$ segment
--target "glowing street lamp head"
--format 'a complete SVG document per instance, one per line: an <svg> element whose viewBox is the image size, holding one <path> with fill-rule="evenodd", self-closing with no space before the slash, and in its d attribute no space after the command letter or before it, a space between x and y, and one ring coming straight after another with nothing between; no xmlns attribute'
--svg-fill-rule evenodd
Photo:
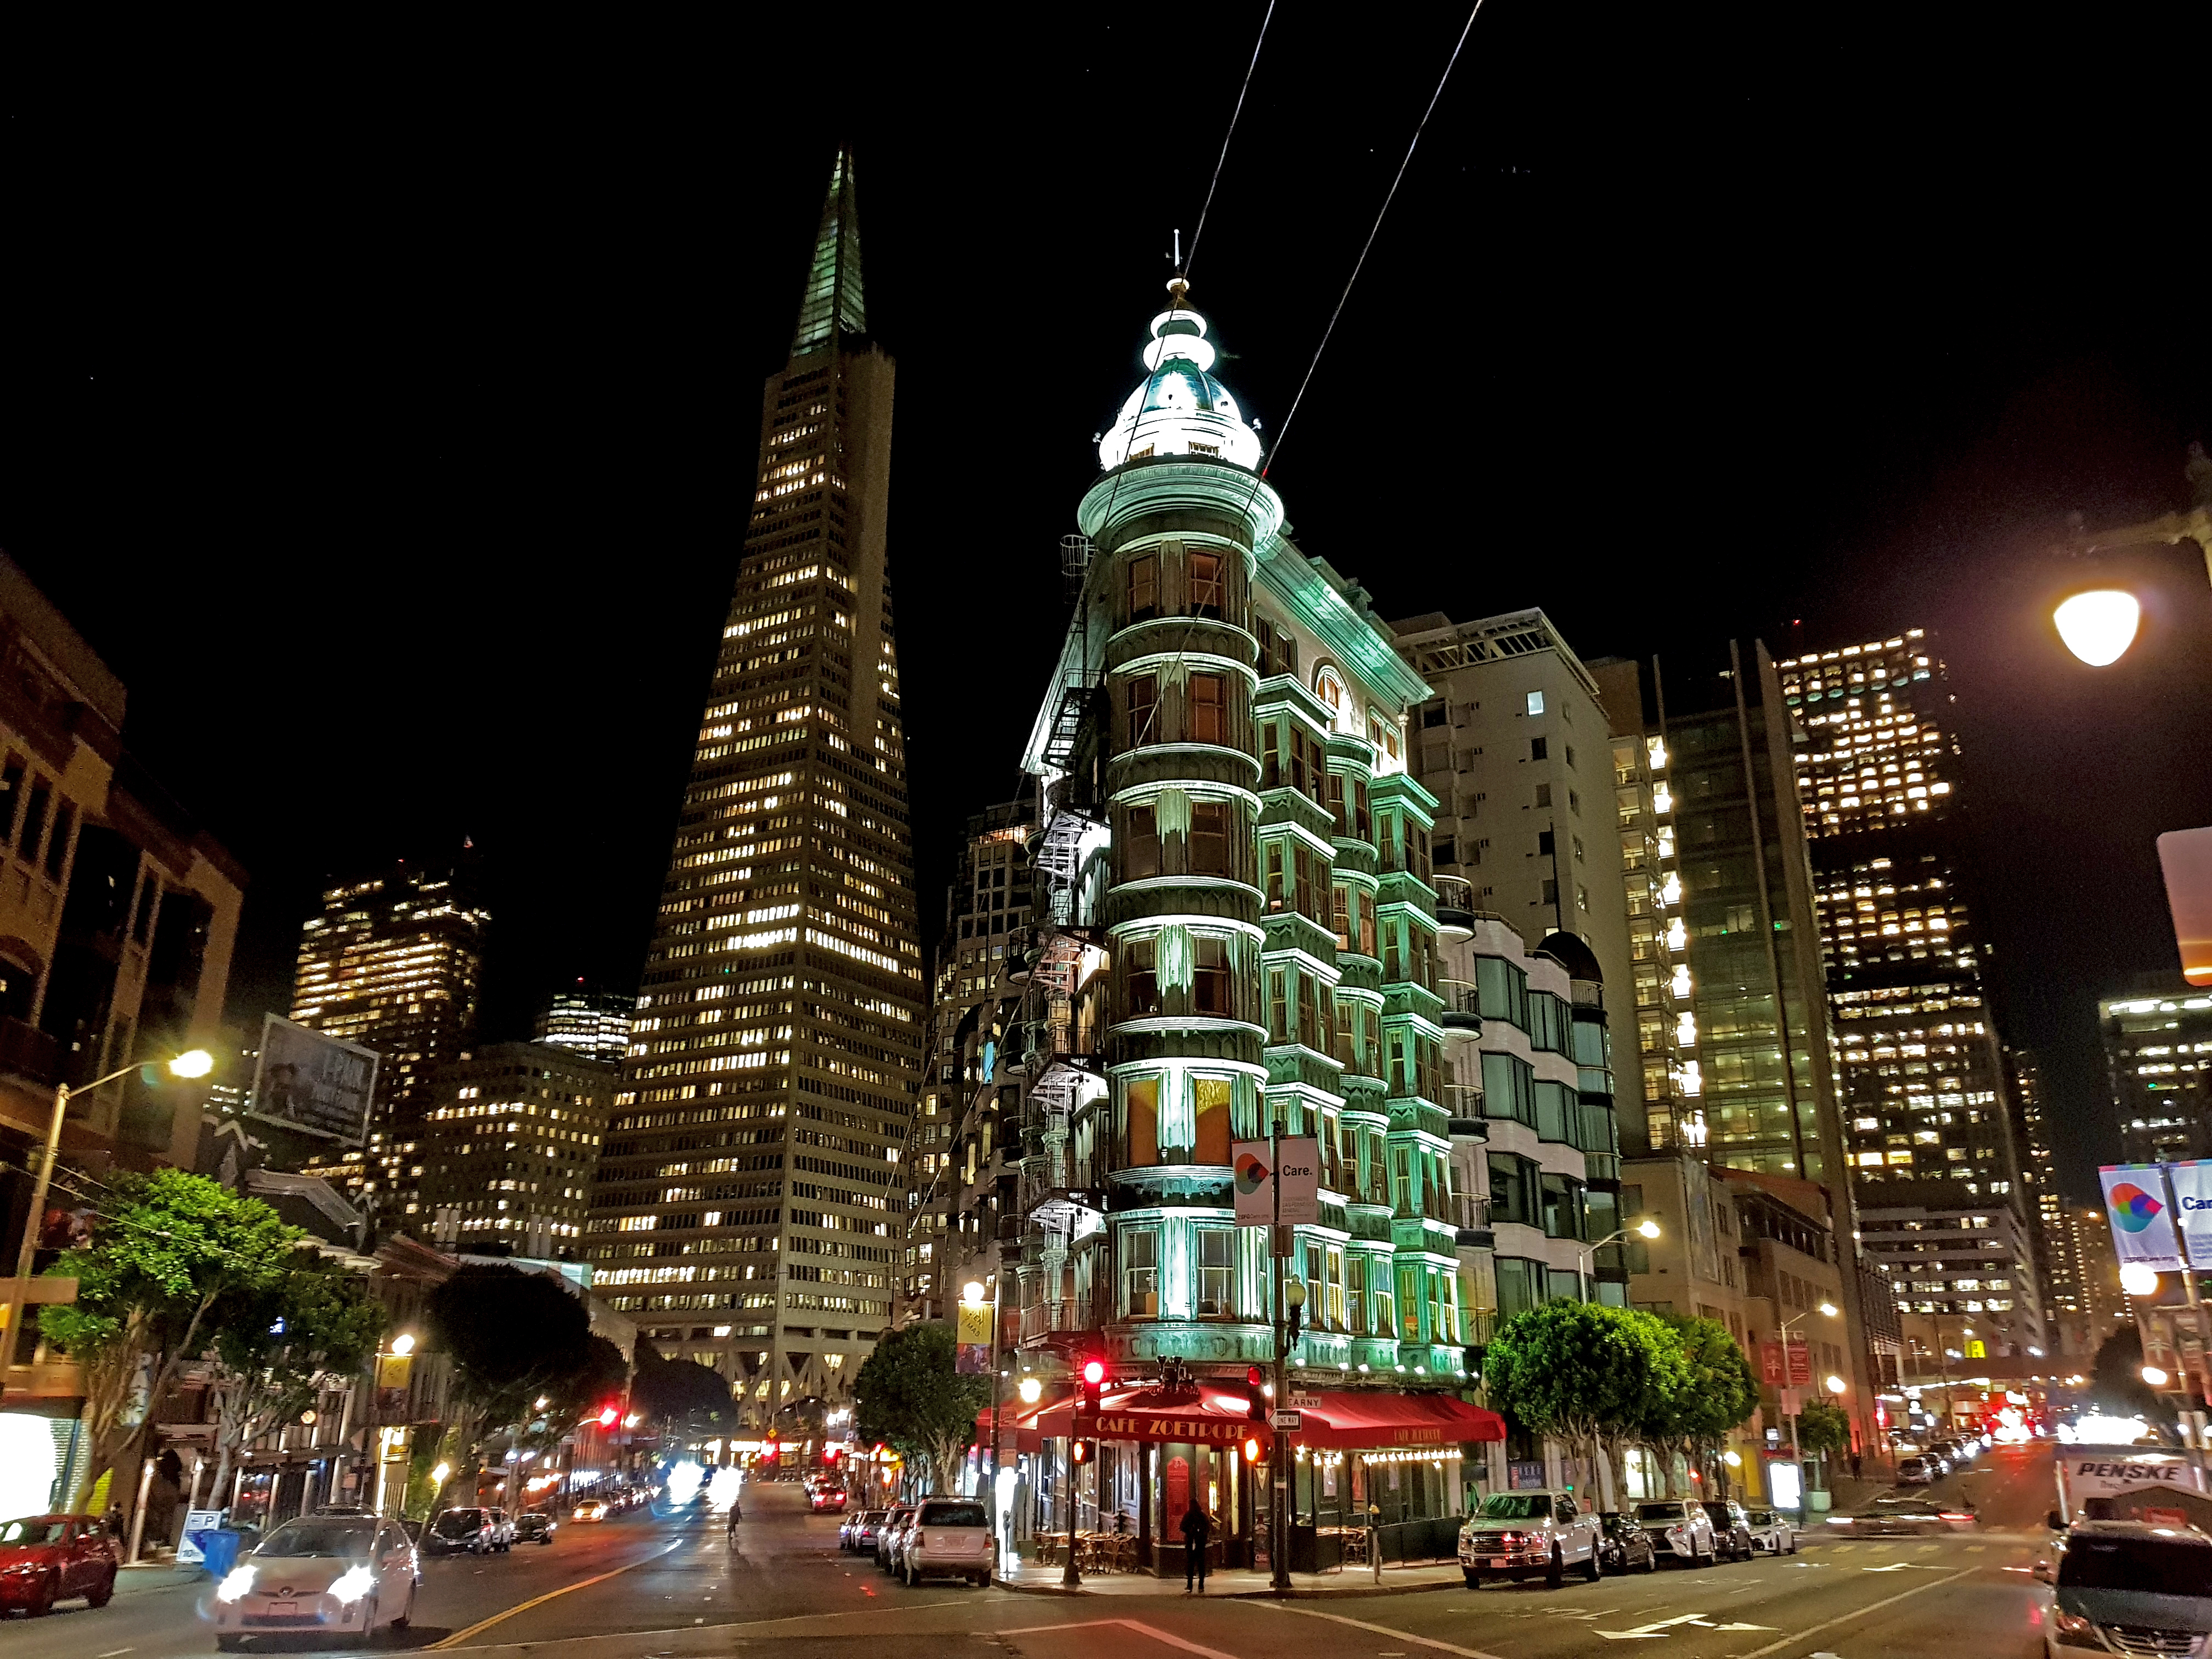
<svg viewBox="0 0 2212 1659"><path fill-rule="evenodd" d="M396 1357L406 1357L411 1354L416 1346L416 1340L413 1334L404 1332L391 1339L390 1351Z"/></svg>
<svg viewBox="0 0 2212 1659"><path fill-rule="evenodd" d="M1833 1395L1840 1395L1848 1392L1848 1385L1844 1379L1838 1375L1831 1374L1825 1379L1826 1389Z"/></svg>
<svg viewBox="0 0 2212 1659"><path fill-rule="evenodd" d="M214 1058L207 1050L196 1048L177 1055L168 1062L168 1069L177 1077L189 1079L203 1078L210 1074L214 1067Z"/></svg>
<svg viewBox="0 0 2212 1659"><path fill-rule="evenodd" d="M2159 1276L2154 1269L2138 1262L2131 1262L2122 1267L2120 1276L2122 1290L2130 1296L2136 1297L2150 1297L2158 1294L2160 1288Z"/></svg>
<svg viewBox="0 0 2212 1659"><path fill-rule="evenodd" d="M1018 1386L1020 1398L1024 1404L1035 1405L1042 1396L1042 1382L1036 1376L1024 1376Z"/></svg>
<svg viewBox="0 0 2212 1659"><path fill-rule="evenodd" d="M2140 1374L2142 1381L2153 1389L2164 1389L2171 1380L2168 1373L2161 1368L2154 1365L2146 1364L2141 1368Z"/></svg>
<svg viewBox="0 0 2212 1659"><path fill-rule="evenodd" d="M985 1299L985 1285L980 1281L970 1280L963 1286L963 1300L970 1306L981 1305Z"/></svg>
<svg viewBox="0 0 2212 1659"><path fill-rule="evenodd" d="M2127 651L2136 636L2141 618L2141 605L2133 595L2121 590L2102 589L2075 594L2058 605L2052 616L2062 640L2070 653L2087 665L2102 667L2114 663Z"/></svg>
<svg viewBox="0 0 2212 1659"><path fill-rule="evenodd" d="M1656 1239L1660 1237L1662 1230L1656 1221L1647 1218L1637 1224L1635 1231L1646 1239Z"/></svg>
<svg viewBox="0 0 2212 1659"><path fill-rule="evenodd" d="M1819 1310L1825 1317L1838 1317L1840 1310L1832 1303L1824 1302L1819 1305Z"/></svg>

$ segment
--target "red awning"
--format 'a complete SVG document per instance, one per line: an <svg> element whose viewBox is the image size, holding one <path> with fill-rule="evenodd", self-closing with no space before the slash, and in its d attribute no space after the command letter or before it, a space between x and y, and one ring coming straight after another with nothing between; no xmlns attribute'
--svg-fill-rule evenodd
<svg viewBox="0 0 2212 1659"><path fill-rule="evenodd" d="M1505 1425L1497 1414L1446 1395L1333 1390L1310 1396L1320 1404L1301 1408L1302 1425L1292 1442L1323 1450L1454 1445L1465 1441L1504 1440ZM1233 1444L1256 1428L1267 1431L1252 1416L1252 1395L1240 1385L1203 1385L1195 1399L1186 1394L1170 1395L1149 1385L1109 1389L1103 1395L1096 1434L1105 1441ZM1073 1401L1063 1399L1025 1408L1012 1407L1006 1413L1007 1436L1018 1449L1035 1451L1045 1438L1068 1437L1073 1431ZM978 1438L991 1439L991 1413L979 1413Z"/></svg>

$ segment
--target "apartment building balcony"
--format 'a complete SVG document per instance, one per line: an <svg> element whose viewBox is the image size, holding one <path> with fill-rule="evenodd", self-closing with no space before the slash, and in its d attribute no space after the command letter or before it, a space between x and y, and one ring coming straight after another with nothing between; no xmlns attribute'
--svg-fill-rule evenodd
<svg viewBox="0 0 2212 1659"><path fill-rule="evenodd" d="M1479 1085L1454 1083L1443 1085L1443 1108L1446 1118L1446 1131L1452 1138L1487 1141L1488 1136L1485 1118L1483 1090Z"/></svg>

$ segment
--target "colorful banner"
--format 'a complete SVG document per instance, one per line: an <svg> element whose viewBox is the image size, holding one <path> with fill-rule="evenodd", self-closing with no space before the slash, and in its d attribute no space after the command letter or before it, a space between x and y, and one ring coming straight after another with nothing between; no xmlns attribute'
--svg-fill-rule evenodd
<svg viewBox="0 0 2212 1659"><path fill-rule="evenodd" d="M972 1304L963 1301L956 1309L956 1334L957 1340L956 1373L988 1376L991 1373L994 1337L994 1309L990 1304Z"/></svg>
<svg viewBox="0 0 2212 1659"><path fill-rule="evenodd" d="M2182 1265L2172 1215L2166 1196L2166 1182L2161 1166L2155 1164L2124 1164L2100 1167L2100 1176L2116 1254L2120 1265L2139 1264L2160 1270L2178 1270Z"/></svg>
<svg viewBox="0 0 2212 1659"><path fill-rule="evenodd" d="M1236 1218L1240 1225L1318 1223L1318 1141L1311 1137L1287 1137L1272 1145L1267 1140L1238 1141L1231 1148ZM1277 1184L1280 1188L1280 1214L1275 1210Z"/></svg>
<svg viewBox="0 0 2212 1659"><path fill-rule="evenodd" d="M2212 1267L2212 1161L2190 1161L2168 1164L2165 1168L2176 1213L2178 1228L2190 1260L2199 1267Z"/></svg>

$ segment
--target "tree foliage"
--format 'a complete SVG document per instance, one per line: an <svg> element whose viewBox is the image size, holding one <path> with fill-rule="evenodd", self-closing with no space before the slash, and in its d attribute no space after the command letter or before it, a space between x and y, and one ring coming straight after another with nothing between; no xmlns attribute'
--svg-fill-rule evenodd
<svg viewBox="0 0 2212 1659"><path fill-rule="evenodd" d="M216 1334L214 1310L228 1297L264 1294L296 1265L299 1230L289 1227L268 1206L201 1176L167 1169L149 1176L119 1176L88 1248L66 1252L50 1273L79 1279L78 1301L40 1309L40 1332L79 1364L87 1396L82 1415L90 1451L81 1483L68 1500L73 1509L118 1460L172 1385L179 1365L205 1351Z"/></svg>
<svg viewBox="0 0 2212 1659"><path fill-rule="evenodd" d="M218 1461L211 1491L225 1493L234 1457L253 1440L294 1419L314 1401L323 1376L354 1372L374 1352L385 1317L362 1277L310 1252L297 1251L289 1268L267 1285L238 1287L219 1300L211 1312Z"/></svg>
<svg viewBox="0 0 2212 1659"><path fill-rule="evenodd" d="M736 1412L728 1382L712 1369L689 1361L665 1359L648 1345L641 1343L636 1351L636 1367L631 1389L631 1403L637 1411L668 1430L682 1432L725 1430L736 1422Z"/></svg>
<svg viewBox="0 0 2212 1659"><path fill-rule="evenodd" d="M580 1412L595 1390L618 1386L625 1370L617 1349L592 1336L583 1303L550 1277L501 1265L465 1266L434 1290L426 1308L427 1324L436 1346L453 1363L459 1451L465 1459L474 1453L488 1429L512 1428L518 1441L527 1437L529 1423L543 1420L550 1432L557 1415ZM542 1418L533 1402L541 1395L550 1400Z"/></svg>
<svg viewBox="0 0 2212 1659"><path fill-rule="evenodd" d="M2116 1417L2142 1416L2150 1425L2172 1420L2173 1412L2140 1376L2145 1359L2139 1329L2131 1322L2115 1331L2099 1346L2091 1367L2089 1397L2097 1408Z"/></svg>
<svg viewBox="0 0 2212 1659"><path fill-rule="evenodd" d="M1816 1399L1807 1401L1797 1420L1796 1431L1799 1449L1808 1453L1840 1453L1850 1448L1851 1424L1848 1413L1832 1401Z"/></svg>
<svg viewBox="0 0 2212 1659"><path fill-rule="evenodd" d="M1604 1461L1620 1490L1620 1450L1626 1439L1641 1432L1653 1401L1677 1398L1686 1387L1686 1366L1674 1331L1650 1314L1564 1299L1518 1313L1505 1321L1486 1352L1485 1372L1491 1402L1528 1431L1557 1437L1578 1455Z"/></svg>
<svg viewBox="0 0 2212 1659"><path fill-rule="evenodd" d="M935 1492L951 1491L961 1456L974 1437L977 1413L990 1401L988 1378L957 1374L954 1332L944 1323L924 1323L886 1334L854 1377L856 1431L862 1442L887 1443L915 1464L925 1465L931 1470Z"/></svg>
<svg viewBox="0 0 2212 1659"><path fill-rule="evenodd" d="M1729 1431L1747 1422L1759 1406L1759 1382L1742 1351L1725 1327L1708 1318L1692 1317L1664 1320L1681 1363L1671 1389L1653 1394L1638 1425L1641 1438L1654 1445L1689 1457L1719 1448Z"/></svg>

